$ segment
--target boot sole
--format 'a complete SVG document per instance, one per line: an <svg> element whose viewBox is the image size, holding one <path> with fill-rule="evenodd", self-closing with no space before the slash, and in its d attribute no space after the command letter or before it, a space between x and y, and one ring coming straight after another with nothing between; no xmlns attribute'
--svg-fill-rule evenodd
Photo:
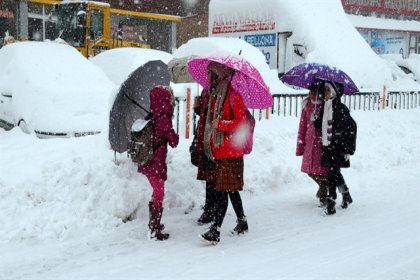
<svg viewBox="0 0 420 280"><path fill-rule="evenodd" d="M341 208L343 209L347 209L348 207L352 202L348 202L348 203L344 205L342 203Z"/></svg>
<svg viewBox="0 0 420 280"><path fill-rule="evenodd" d="M202 226L202 225L206 225L211 223L214 221L206 222L207 223L197 221L197 223L196 221L197 225Z"/></svg>
<svg viewBox="0 0 420 280"><path fill-rule="evenodd" d="M327 208L326 207L322 213L324 216L330 216L335 215L337 211L336 210L335 208L333 212L328 212Z"/></svg>
<svg viewBox="0 0 420 280"><path fill-rule="evenodd" d="M233 235L239 235L237 236L241 235L245 235L243 234L248 233L248 230L247 230L240 232L241 233L232 230L231 233Z"/></svg>
<svg viewBox="0 0 420 280"><path fill-rule="evenodd" d="M217 245L220 241L210 241L206 239L200 234L199 236L200 240L207 244L213 245L213 246Z"/></svg>

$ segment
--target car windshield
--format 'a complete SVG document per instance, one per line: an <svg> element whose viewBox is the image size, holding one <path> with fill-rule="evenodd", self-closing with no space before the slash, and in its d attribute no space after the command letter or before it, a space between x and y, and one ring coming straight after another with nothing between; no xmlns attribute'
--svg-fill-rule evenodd
<svg viewBox="0 0 420 280"><path fill-rule="evenodd" d="M86 14L86 3L67 3L65 4L61 4L59 8L58 19L58 23L57 25L59 37L65 41L69 44L76 47L85 45Z"/></svg>

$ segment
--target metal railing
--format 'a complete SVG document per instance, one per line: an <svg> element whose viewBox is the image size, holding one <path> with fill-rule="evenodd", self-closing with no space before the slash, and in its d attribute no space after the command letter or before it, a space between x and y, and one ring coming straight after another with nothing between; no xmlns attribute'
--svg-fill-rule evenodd
<svg viewBox="0 0 420 280"><path fill-rule="evenodd" d="M420 91L403 91L399 92L395 91L390 91L385 95L378 92L360 92L350 95L343 95L340 100L352 111L358 110L369 111L375 111L387 109L398 110L412 109L420 107ZM273 105L269 111L272 115L285 116L292 116L296 117L300 116L302 101L308 95L303 93L293 94L283 93L281 94L273 94ZM179 133L180 129L180 125L184 123L185 113L183 117L181 113L186 111L186 97L175 97L175 121L176 125L175 129ZM263 117L263 110L250 110L256 119L261 120ZM191 114L193 123L195 122L195 118L194 114Z"/></svg>

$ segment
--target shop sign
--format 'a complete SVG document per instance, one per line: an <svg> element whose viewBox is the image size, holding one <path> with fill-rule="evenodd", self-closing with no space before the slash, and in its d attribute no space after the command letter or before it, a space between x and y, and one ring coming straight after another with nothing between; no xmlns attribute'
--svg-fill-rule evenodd
<svg viewBox="0 0 420 280"><path fill-rule="evenodd" d="M14 17L14 13L10 11L6 10L0 10L0 18L13 19Z"/></svg>
<svg viewBox="0 0 420 280"><path fill-rule="evenodd" d="M342 3L345 9L357 11L363 11L378 12L388 14L394 14L396 13L401 14L420 15L420 0L342 0Z"/></svg>
<svg viewBox="0 0 420 280"><path fill-rule="evenodd" d="M248 14L244 15L228 14L222 14L215 16L212 28L212 34L234 33L243 32L250 32L261 31L274 30L276 26L275 21L273 17L264 13L258 13Z"/></svg>
<svg viewBox="0 0 420 280"><path fill-rule="evenodd" d="M374 51L379 55L386 54L401 54L402 56L406 55L406 36L402 33L397 32L375 31L371 31L371 46Z"/></svg>
<svg viewBox="0 0 420 280"><path fill-rule="evenodd" d="M244 36L244 40L248 43L256 47L260 47L275 46L276 44L276 34L272 33L274 34L262 34L250 35L246 35Z"/></svg>

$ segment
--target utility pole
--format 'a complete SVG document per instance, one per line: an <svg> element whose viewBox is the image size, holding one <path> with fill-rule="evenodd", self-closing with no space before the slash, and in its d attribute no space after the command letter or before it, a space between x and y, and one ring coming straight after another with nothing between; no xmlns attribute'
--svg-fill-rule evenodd
<svg viewBox="0 0 420 280"><path fill-rule="evenodd" d="M16 31L17 39L20 40L27 40L28 38L28 5L26 0L15 0L16 16L17 14L16 25Z"/></svg>

